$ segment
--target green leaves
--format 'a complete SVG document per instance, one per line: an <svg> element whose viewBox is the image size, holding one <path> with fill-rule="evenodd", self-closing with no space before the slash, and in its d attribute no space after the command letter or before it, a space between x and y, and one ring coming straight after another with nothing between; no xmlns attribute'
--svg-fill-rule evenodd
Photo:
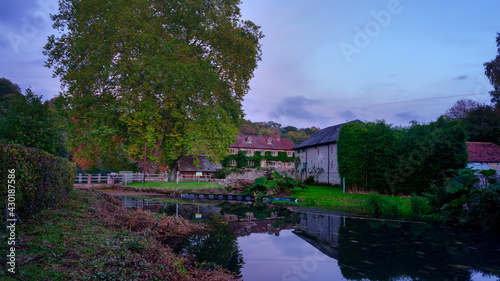
<svg viewBox="0 0 500 281"><path fill-rule="evenodd" d="M463 168L467 162L467 152L465 144L466 134L459 121L448 120L441 118L436 121L428 124L419 124L415 122L409 128L394 128L382 121L374 123L349 123L344 125L339 134L338 148L339 170L342 178L346 178L347 183L352 188L360 188L364 190L382 193L404 194L421 193L427 190L432 182L443 183L445 170Z"/></svg>
<svg viewBox="0 0 500 281"><path fill-rule="evenodd" d="M307 189L307 187L294 179L286 175L283 175L276 171L275 170L271 176L271 180L269 180L264 177L256 178L254 184L246 189L246 192L253 195L257 199L261 199L265 196L284 195L288 195L292 193L295 188Z"/></svg>
<svg viewBox="0 0 500 281"><path fill-rule="evenodd" d="M123 151L136 161L142 158L144 142L148 148L148 161L167 163L183 154L204 154L216 161L221 159L236 136L243 113L241 102L249 88L248 84L261 54L259 41L263 36L256 25L248 21L241 21L237 0L209 2L199 0L193 1L167 1L121 0L110 2L93 0L89 1L62 0L60 4L60 13L54 16L55 26L63 30L62 36L50 38L45 48L45 53L48 57L47 64L67 87L64 107L73 123L70 127L72 146L76 151L77 158L88 159L93 163L102 164L103 157L112 152L111 147Z"/></svg>
<svg viewBox="0 0 500 281"><path fill-rule="evenodd" d="M9 184L14 187L10 190L15 190L15 199L16 213L22 218L28 218L43 209L57 204L62 197L72 190L76 172L76 166L65 159L53 155L39 149L32 148L28 148L18 145L8 145L0 143L0 174L6 175L0 178L0 205L7 206ZM13 174L9 182L8 174ZM3 207L1 212L6 211Z"/></svg>
<svg viewBox="0 0 500 281"><path fill-rule="evenodd" d="M25 95L18 94L11 97L7 103L6 109L0 115L0 141L6 143L15 143L29 147L38 148L53 154L57 154L63 150L63 140L62 127L59 123L55 112L50 108L48 103L42 103L42 97L35 94L32 90L28 88Z"/></svg>

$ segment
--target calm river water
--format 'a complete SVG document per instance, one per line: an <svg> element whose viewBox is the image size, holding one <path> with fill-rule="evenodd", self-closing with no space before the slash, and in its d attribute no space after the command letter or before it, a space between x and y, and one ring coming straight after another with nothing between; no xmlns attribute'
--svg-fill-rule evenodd
<svg viewBox="0 0 500 281"><path fill-rule="evenodd" d="M250 204L222 202L201 205L191 204L178 204L147 200L121 197L120 201L128 208L143 208L172 214L176 213L190 219L201 216L203 220L216 213L231 222L227 225L216 222L216 230L211 233L200 233L189 237L175 247L176 251L194 254L200 262L204 262L208 266L217 264L231 271L235 276L247 281L280 280L286 281L317 280L440 280L461 281L500 280L500 236L431 224L371 219L350 214L332 213L319 213L306 210L300 213L260 206L255 207Z"/></svg>

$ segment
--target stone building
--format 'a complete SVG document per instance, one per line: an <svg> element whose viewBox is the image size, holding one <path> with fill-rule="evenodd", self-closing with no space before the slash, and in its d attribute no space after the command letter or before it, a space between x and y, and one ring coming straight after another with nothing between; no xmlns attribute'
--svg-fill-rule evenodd
<svg viewBox="0 0 500 281"><path fill-rule="evenodd" d="M293 144L290 139L282 138L277 132L274 137L247 135L239 135L235 143L230 146L230 154L235 155L242 151L250 159L247 164L248 167L274 168L278 170L287 169L293 169L294 167L293 154L294 156ZM290 161L282 161L271 158L276 158L285 152ZM261 156L260 163L256 163L252 158L257 154ZM229 163L229 166L237 166L236 160L232 159Z"/></svg>
<svg viewBox="0 0 500 281"><path fill-rule="evenodd" d="M296 171L296 175L298 175L302 181L311 176L320 183L335 184L339 184L341 183L338 171L337 140L341 127L347 123L343 123L337 125L328 127L322 130L293 148L300 163ZM351 121L352 122L360 122L359 120Z"/></svg>

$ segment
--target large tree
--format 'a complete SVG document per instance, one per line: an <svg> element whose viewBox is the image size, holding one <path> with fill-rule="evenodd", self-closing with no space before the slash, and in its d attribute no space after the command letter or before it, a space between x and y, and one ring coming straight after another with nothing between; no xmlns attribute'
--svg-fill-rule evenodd
<svg viewBox="0 0 500 281"><path fill-rule="evenodd" d="M496 41L497 45L497 55L494 59L489 62L484 63L485 69L485 73L494 88L490 93L492 97L491 102L494 103L496 108L500 108L500 33L497 33Z"/></svg>
<svg viewBox="0 0 500 281"><path fill-rule="evenodd" d="M59 76L65 89L61 96L61 103L70 121L71 144L76 158L84 158L93 164L101 157L121 147L140 164L146 143L148 158L153 161L175 159L182 154L205 154L214 160L221 159L237 135L243 114L241 102L249 89L249 82L261 56L261 47L259 40L264 36L253 22L240 20L239 0L202 0L180 1L138 0L88 0L84 1L60 0L59 14L53 15L54 27L60 31L60 37L51 36L45 48L46 66L54 68L54 75Z"/></svg>

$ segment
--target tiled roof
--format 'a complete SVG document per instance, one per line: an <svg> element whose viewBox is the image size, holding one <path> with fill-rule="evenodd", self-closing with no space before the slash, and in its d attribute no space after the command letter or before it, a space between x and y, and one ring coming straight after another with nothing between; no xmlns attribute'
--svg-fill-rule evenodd
<svg viewBox="0 0 500 281"><path fill-rule="evenodd" d="M279 138L279 136L275 137L271 137L248 135L239 135L236 142L231 145L231 148L248 149L274 150L293 150L293 144L290 139Z"/></svg>
<svg viewBox="0 0 500 281"><path fill-rule="evenodd" d="M181 156L177 161L177 166L179 171L186 172L193 172L197 171L210 172L215 172L216 170L221 168L221 166L212 164L208 158L209 157L203 156L198 156L199 160L199 163L197 168L194 164L194 157L192 156Z"/></svg>
<svg viewBox="0 0 500 281"><path fill-rule="evenodd" d="M294 149L304 148L307 147L320 145L322 144L333 143L337 141L339 132L340 132L340 128L344 125L348 123L355 122L362 122L358 120L356 120L349 122L340 124L333 126L328 127L320 131L308 139L295 146Z"/></svg>
<svg viewBox="0 0 500 281"><path fill-rule="evenodd" d="M469 156L469 162L500 162L500 147L492 143L480 142L466 142L467 149Z"/></svg>

